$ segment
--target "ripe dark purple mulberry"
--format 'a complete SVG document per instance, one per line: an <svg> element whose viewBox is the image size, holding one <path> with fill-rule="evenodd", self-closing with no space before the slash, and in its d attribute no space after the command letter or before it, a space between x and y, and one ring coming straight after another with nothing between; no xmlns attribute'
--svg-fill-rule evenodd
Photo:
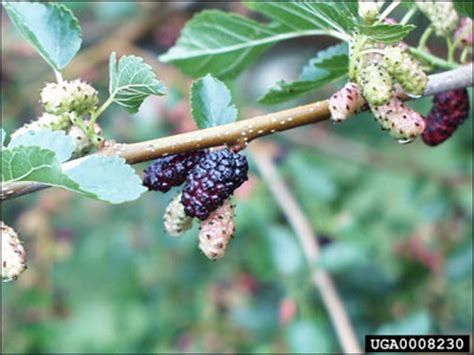
<svg viewBox="0 0 474 355"><path fill-rule="evenodd" d="M451 90L435 95L433 100L434 105L426 120L426 128L422 135L422 139L427 145L434 146L439 145L450 137L454 132L466 119L468 117L470 108L468 91L464 88L459 90Z"/></svg>
<svg viewBox="0 0 474 355"><path fill-rule="evenodd" d="M241 185L247 180L248 165L246 157L240 154L231 151L227 149L223 149L210 152L193 167L186 180L182 195L181 201L184 206L186 214L191 217L196 217L203 221L215 210Z"/></svg>
<svg viewBox="0 0 474 355"><path fill-rule="evenodd" d="M187 175L190 170L201 158L205 156L205 151L198 151L196 152L175 154L155 160L144 172L143 185L147 187L151 190L165 192L171 189L171 187L181 185L186 179Z"/></svg>

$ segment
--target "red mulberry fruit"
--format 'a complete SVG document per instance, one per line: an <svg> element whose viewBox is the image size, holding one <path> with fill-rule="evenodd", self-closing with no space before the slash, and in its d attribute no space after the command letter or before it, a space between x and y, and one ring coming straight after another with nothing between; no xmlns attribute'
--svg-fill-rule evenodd
<svg viewBox="0 0 474 355"><path fill-rule="evenodd" d="M248 165L246 157L240 154L231 151L227 149L210 151L206 156L197 163L190 172L186 180L181 200L185 208L186 214L191 217L196 217L203 221L226 200L235 190L247 180Z"/></svg>
<svg viewBox="0 0 474 355"><path fill-rule="evenodd" d="M187 175L190 170L201 158L205 156L205 151L198 151L196 152L175 154L155 160L144 172L143 184L151 190L165 192L171 189L171 187L181 185L186 179Z"/></svg>
<svg viewBox="0 0 474 355"><path fill-rule="evenodd" d="M201 224L199 236L199 247L208 258L214 260L223 257L228 243L232 237L235 229L234 209L229 199L227 199L222 205L209 215Z"/></svg>
<svg viewBox="0 0 474 355"><path fill-rule="evenodd" d="M366 102L361 93L360 88L356 83L349 82L341 89L331 96L329 103L329 109L331 113L331 117L334 121L339 122L344 120L354 114L360 111L366 104Z"/></svg>
<svg viewBox="0 0 474 355"><path fill-rule="evenodd" d="M426 120L426 129L421 136L426 145L435 146L443 142L451 136L460 124L461 125L469 115L470 108L468 91L464 89L448 91L435 95L433 100L434 105Z"/></svg>

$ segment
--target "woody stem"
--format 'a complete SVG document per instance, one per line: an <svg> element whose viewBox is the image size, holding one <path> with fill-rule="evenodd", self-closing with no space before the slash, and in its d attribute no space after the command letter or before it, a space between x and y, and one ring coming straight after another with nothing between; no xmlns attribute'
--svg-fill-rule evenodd
<svg viewBox="0 0 474 355"><path fill-rule="evenodd" d="M115 155L123 157L129 164L133 164L148 161L171 154L193 151L222 145L233 146L237 145L246 146L253 140L275 133L310 124L322 122L330 118L328 99L286 110L255 117L220 126L137 143L127 144L116 144L110 143L103 149L96 154L111 156ZM470 63L459 68L430 76L427 89L423 95L428 96L449 90L473 86L473 64ZM16 182L2 185L0 200L6 200L47 188L47 185L28 182ZM64 170L80 164L85 157L62 164Z"/></svg>

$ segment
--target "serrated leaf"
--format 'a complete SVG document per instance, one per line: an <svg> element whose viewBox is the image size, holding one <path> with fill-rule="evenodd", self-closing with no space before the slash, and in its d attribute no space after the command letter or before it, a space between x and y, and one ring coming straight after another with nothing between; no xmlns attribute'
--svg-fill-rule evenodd
<svg viewBox="0 0 474 355"><path fill-rule="evenodd" d="M343 39L345 35L334 30L328 26L322 27L324 21L315 16L311 8L316 5L326 7L324 4L299 3L295 5L287 5L287 3L277 3L280 5L267 5L271 6L277 6L297 8L303 14L298 21L291 22L290 18L281 16L280 22L265 25L242 16L215 10L204 11L194 16L192 20L188 22L182 31L176 45L158 59L164 62L171 63L179 67L183 72L196 77L205 75L209 73L219 78L233 78L252 63L261 53L277 42L298 37L330 34ZM267 15L276 19L280 18L275 12L268 11ZM260 10L260 6L271 3L260 3L252 5ZM310 6L309 10L304 7Z"/></svg>
<svg viewBox="0 0 474 355"><path fill-rule="evenodd" d="M94 156L88 157L80 164L68 170L64 171L54 151L37 146L18 145L14 147L2 149L2 185L19 181L36 182L66 189L83 195L92 198L112 203L120 203L137 199L146 189L142 184L140 179L131 167L125 163L123 158L116 157Z"/></svg>
<svg viewBox="0 0 474 355"><path fill-rule="evenodd" d="M129 113L136 113L143 102L149 95L165 95L165 87L163 83L156 78L155 74L150 66L144 62L142 58L131 55L129 56L122 56L117 63L115 52L111 52L109 67L110 76L109 93L115 102L125 108Z"/></svg>
<svg viewBox="0 0 474 355"><path fill-rule="evenodd" d="M230 92L224 83L209 74L193 82L191 90L191 105L193 117L198 127L202 129L216 126L234 122L237 117L237 109L232 103L232 97Z"/></svg>
<svg viewBox="0 0 474 355"><path fill-rule="evenodd" d="M455 9L460 16L464 16L468 17L473 18L473 5L472 1L460 1L454 0L454 5Z"/></svg>
<svg viewBox="0 0 474 355"><path fill-rule="evenodd" d="M9 143L8 148L10 149L21 145L26 146L38 146L45 149L48 149L54 152L59 162L65 162L70 158L75 149L75 143L72 138L61 131L56 131L42 130L40 131L31 131L19 136L15 138Z"/></svg>
<svg viewBox="0 0 474 355"><path fill-rule="evenodd" d="M397 43L404 39L404 38L416 28L416 26L411 24L406 25L394 24L396 25L379 24L381 25L365 26L359 26L360 32L365 35L370 39L375 41L382 42L388 44Z"/></svg>
<svg viewBox="0 0 474 355"><path fill-rule="evenodd" d="M288 31L297 30L310 30L315 28L333 30L343 33L348 33L354 28L356 20L357 9L342 2L334 2L297 1L293 2L251 2L245 3L248 7L265 15L285 27Z"/></svg>
<svg viewBox="0 0 474 355"><path fill-rule="evenodd" d="M137 199L141 194L147 190L142 184L141 179L136 175L134 170L120 157L108 157L97 155L92 155L78 166L66 171L67 176L79 184L82 189L97 196L98 199L116 204Z"/></svg>
<svg viewBox="0 0 474 355"><path fill-rule="evenodd" d="M264 95L257 100L261 103L268 104L274 104L284 102L298 97L323 86L342 77L347 74L348 62L348 47L346 43L342 43L337 45L329 47L326 49L317 53L316 57L312 58L309 62L303 69L298 80L290 83L279 81Z"/></svg>
<svg viewBox="0 0 474 355"><path fill-rule="evenodd" d="M2 183L7 183L19 181L26 181L44 183L53 186L63 187L70 190L83 193L75 182L69 179L62 171L61 165L57 159L54 151L37 146L28 146L21 145L11 148L2 149Z"/></svg>
<svg viewBox="0 0 474 355"><path fill-rule="evenodd" d="M81 32L78 20L70 10L64 5L57 3L4 2L3 4L10 18L16 27L27 41L32 45L52 68L59 71L67 65L79 50L81 45Z"/></svg>

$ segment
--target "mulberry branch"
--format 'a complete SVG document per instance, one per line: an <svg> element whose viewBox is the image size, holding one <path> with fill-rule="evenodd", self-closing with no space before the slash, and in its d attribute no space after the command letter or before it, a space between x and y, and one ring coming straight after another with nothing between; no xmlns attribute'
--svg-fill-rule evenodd
<svg viewBox="0 0 474 355"><path fill-rule="evenodd" d="M107 142L105 147L96 154L111 156L116 155L123 157L129 164L133 164L148 161L171 154L194 151L201 149L224 145L246 147L252 140L279 132L306 125L320 122L330 119L330 114L328 104L328 99L291 109L263 115L229 124L151 140L137 143L127 144L116 143L112 141ZM450 90L473 86L473 64L471 63L455 69L437 74L431 75L424 96L428 96ZM16 182L2 185L0 200L7 200L44 189L49 186L43 184L27 182ZM63 168L66 170L78 165L88 157L84 157L63 164Z"/></svg>

